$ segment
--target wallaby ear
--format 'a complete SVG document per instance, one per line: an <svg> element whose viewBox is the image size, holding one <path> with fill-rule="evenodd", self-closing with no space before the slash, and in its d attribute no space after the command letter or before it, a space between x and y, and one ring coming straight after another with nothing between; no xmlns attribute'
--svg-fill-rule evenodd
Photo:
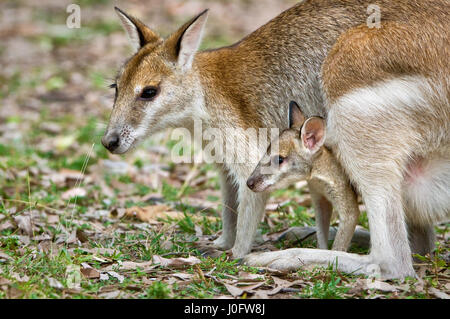
<svg viewBox="0 0 450 319"><path fill-rule="evenodd" d="M155 42L161 39L160 37L138 19L127 14L117 7L115 7L116 12L127 34L131 44L133 48L136 52L147 43Z"/></svg>
<svg viewBox="0 0 450 319"><path fill-rule="evenodd" d="M312 117L306 120L301 130L300 137L301 137L302 145L312 153L317 152L324 143L325 139L325 122L323 118L317 117Z"/></svg>
<svg viewBox="0 0 450 319"><path fill-rule="evenodd" d="M208 15L208 9L207 9L186 23L166 40L165 45L170 55L184 71L191 68L194 56L198 49L202 39L204 28Z"/></svg>
<svg viewBox="0 0 450 319"><path fill-rule="evenodd" d="M305 117L302 112L299 106L295 101L291 101L289 105L289 128L292 129L300 129L305 121Z"/></svg>

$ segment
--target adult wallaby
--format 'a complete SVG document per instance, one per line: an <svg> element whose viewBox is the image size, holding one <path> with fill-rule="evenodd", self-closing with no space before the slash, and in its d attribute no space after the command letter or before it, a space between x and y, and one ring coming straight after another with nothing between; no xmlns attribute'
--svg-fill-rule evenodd
<svg viewBox="0 0 450 319"><path fill-rule="evenodd" d="M421 253L433 248L433 221L448 217L450 204L449 95L449 32L447 23L450 11L447 0L380 0L376 2L380 14L379 29L367 24L370 0L306 0L284 12L239 42L229 47L197 53L207 16L207 11L191 20L166 39L161 38L141 22L116 9L136 52L118 72L114 108L102 143L113 153L124 153L145 137L169 127L192 127L194 119L200 119L205 127L228 128L287 128L287 114L285 106L294 98L302 105L307 116L318 115L326 118L329 130L328 143L362 196L367 208L371 235L371 254L365 257L341 252L316 250L309 255L312 262L327 263L340 253L339 266L353 270L357 266L364 272L367 265L378 264L384 277L402 277L414 274L410 250ZM222 216L223 230L215 245L223 249L232 248L233 256L240 258L249 253L257 226L264 212L266 195L252 193L245 184L256 163L238 163L224 161L219 165L222 182L223 206ZM246 258L246 262L257 265L268 264L264 254ZM274 257L285 265L282 252ZM298 266L298 257L294 260L289 266ZM266 149L260 148L261 156ZM253 149L258 146L246 145Z"/></svg>
<svg viewBox="0 0 450 319"><path fill-rule="evenodd" d="M282 132L278 138L273 141L247 181L247 186L255 192L271 191L289 186L291 184L300 180L306 180L309 188L315 212L318 247L322 249L328 249L328 236L333 207L339 217L339 227L332 248L334 250L346 251L349 246L357 224L360 213L358 206L357 197L345 173L336 158L324 145L326 134L326 127L324 119L317 117L306 118L293 100L289 106L289 129ZM273 145L277 145L278 152L274 152Z"/></svg>

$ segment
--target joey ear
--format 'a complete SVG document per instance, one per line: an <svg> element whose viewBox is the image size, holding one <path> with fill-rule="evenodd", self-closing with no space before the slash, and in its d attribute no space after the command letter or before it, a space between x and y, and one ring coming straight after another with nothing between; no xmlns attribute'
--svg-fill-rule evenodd
<svg viewBox="0 0 450 319"><path fill-rule="evenodd" d="M186 23L166 40L165 45L170 55L184 71L191 68L194 56L198 49L202 39L204 28L208 15L208 8Z"/></svg>
<svg viewBox="0 0 450 319"><path fill-rule="evenodd" d="M312 153L317 152L324 143L325 139L325 122L323 118L317 117L312 117L305 121L301 130L300 137L301 137L302 145Z"/></svg>
<svg viewBox="0 0 450 319"><path fill-rule="evenodd" d="M305 121L306 119L301 110L299 106L295 101L291 101L289 105L289 128L292 129L300 129Z"/></svg>
<svg viewBox="0 0 450 319"><path fill-rule="evenodd" d="M136 52L147 43L155 42L161 39L160 37L138 19L127 14L117 7L115 7L116 12L127 34L131 44L133 48Z"/></svg>

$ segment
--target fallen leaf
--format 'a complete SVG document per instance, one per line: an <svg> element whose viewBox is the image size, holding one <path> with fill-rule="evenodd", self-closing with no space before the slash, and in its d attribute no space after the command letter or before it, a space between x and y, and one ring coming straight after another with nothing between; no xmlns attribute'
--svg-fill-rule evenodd
<svg viewBox="0 0 450 319"><path fill-rule="evenodd" d="M436 297L440 299L450 299L450 296L444 292L441 291L433 287L430 287L428 291Z"/></svg>
<svg viewBox="0 0 450 319"><path fill-rule="evenodd" d="M75 188L73 188L66 191L61 195L61 199L65 200L69 200L73 198L79 197L83 197L87 195L87 191L83 188L77 187Z"/></svg>
<svg viewBox="0 0 450 319"><path fill-rule="evenodd" d="M203 232L201 227L196 224L194 226L195 231L195 235L198 237L203 236Z"/></svg>
<svg viewBox="0 0 450 319"><path fill-rule="evenodd" d="M108 280L109 279L109 275L106 273L101 273L100 276L99 280L100 279L102 281Z"/></svg>
<svg viewBox="0 0 450 319"><path fill-rule="evenodd" d="M33 234L32 227L31 218L30 216L18 215L20 216L15 216L14 219L20 229L24 231L28 236L31 236Z"/></svg>
<svg viewBox="0 0 450 319"><path fill-rule="evenodd" d="M237 297L242 295L244 292L244 290L235 286L228 284L224 283L224 285L228 291L233 297Z"/></svg>
<svg viewBox="0 0 450 319"><path fill-rule="evenodd" d="M245 281L247 282L256 281L260 281L265 279L265 276L260 274L254 274L246 272L240 271L238 274L239 280Z"/></svg>
<svg viewBox="0 0 450 319"><path fill-rule="evenodd" d="M11 221L8 220L6 221L0 225L0 231L1 231L9 229L14 229L15 227Z"/></svg>
<svg viewBox="0 0 450 319"><path fill-rule="evenodd" d="M185 281L193 278L194 276L193 274L183 273L175 273L170 276L172 276L180 279Z"/></svg>
<svg viewBox="0 0 450 319"><path fill-rule="evenodd" d="M139 207L135 206L127 209L125 215L129 217L134 217L142 221L150 223L158 223L158 219L164 219L169 218L176 219L180 219L184 218L184 214L180 212L171 211L169 207L165 205L156 205L152 206Z"/></svg>
<svg viewBox="0 0 450 319"><path fill-rule="evenodd" d="M64 286L57 280L53 278L48 278L48 282L51 288L52 287L58 289L64 289Z"/></svg>
<svg viewBox="0 0 450 319"><path fill-rule="evenodd" d="M88 242L89 241L88 237L85 232L80 229L77 229L76 232L76 236L80 241L82 243Z"/></svg>
<svg viewBox="0 0 450 319"><path fill-rule="evenodd" d="M377 280L371 281L368 280L367 285L367 289L375 289L387 292L394 292L398 290L398 288L388 283Z"/></svg>
<svg viewBox="0 0 450 319"><path fill-rule="evenodd" d="M9 274L11 275L10 276L15 279L19 282L27 282L31 279L26 275L20 276L20 275L14 272L13 272Z"/></svg>
<svg viewBox="0 0 450 319"><path fill-rule="evenodd" d="M77 236L76 235L76 230L74 229L71 233L66 236L66 238L65 243L68 244L76 243L78 240Z"/></svg>
<svg viewBox="0 0 450 319"><path fill-rule="evenodd" d="M122 283L124 280L124 276L121 275L114 271L108 271L108 274L113 277L117 279L120 282L118 283Z"/></svg>
<svg viewBox="0 0 450 319"><path fill-rule="evenodd" d="M113 161L104 159L101 162L105 170L109 173L123 175L128 173L128 171L134 168L129 164L127 162L119 161Z"/></svg>
<svg viewBox="0 0 450 319"><path fill-rule="evenodd" d="M110 265L104 268L102 268L102 271L111 271L112 269L129 270L135 270L138 268L145 270L153 269L157 266L153 265L153 261L145 262L138 263L138 262L125 261L119 264L111 265Z"/></svg>
<svg viewBox="0 0 450 319"><path fill-rule="evenodd" d="M66 136L58 136L54 141L54 146L60 151L62 151L66 149L74 143L76 139L76 135L70 135Z"/></svg>
<svg viewBox="0 0 450 319"><path fill-rule="evenodd" d="M89 265L85 263L82 263L81 265L82 267L80 271L86 278L93 279L100 278L100 272Z"/></svg>
<svg viewBox="0 0 450 319"><path fill-rule="evenodd" d="M154 264L158 264L162 267L166 267L179 268L186 266L191 266L197 264L201 262L197 257L191 256L187 258L181 258L183 257L169 259L156 255L154 255L152 259Z"/></svg>
<svg viewBox="0 0 450 319"><path fill-rule="evenodd" d="M7 254L1 251L0 252L0 259L11 260L13 260L13 258Z"/></svg>
<svg viewBox="0 0 450 319"><path fill-rule="evenodd" d="M118 290L115 291L107 292L99 294L98 296L102 298L109 299L113 299L117 298L120 294L120 291Z"/></svg>
<svg viewBox="0 0 450 319"><path fill-rule="evenodd" d="M72 186L74 185L78 182L83 181L86 177L81 172L74 170L63 168L58 172L52 174L47 177L47 178L54 183L58 185L63 185Z"/></svg>
<svg viewBox="0 0 450 319"><path fill-rule="evenodd" d="M284 289L287 288L297 285L300 285L304 283L304 281L302 280L289 281L287 280L281 279L275 276L272 276L275 286L275 288L270 291L267 292L267 295L274 295L278 293Z"/></svg>
<svg viewBox="0 0 450 319"><path fill-rule="evenodd" d="M261 282L256 284L247 286L237 287L237 286L225 283L223 284L233 297L237 297L243 294L244 293L249 293L251 294L256 292L253 290L265 284L265 282Z"/></svg>

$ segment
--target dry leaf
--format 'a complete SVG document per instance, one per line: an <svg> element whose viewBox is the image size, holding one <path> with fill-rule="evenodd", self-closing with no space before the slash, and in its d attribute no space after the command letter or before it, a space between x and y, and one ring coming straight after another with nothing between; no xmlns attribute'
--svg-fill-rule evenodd
<svg viewBox="0 0 450 319"><path fill-rule="evenodd" d="M180 279L184 281L188 280L193 278L194 276L193 274L183 273L175 273L170 276L172 276Z"/></svg>
<svg viewBox="0 0 450 319"><path fill-rule="evenodd" d="M109 299L113 299L117 298L120 294L120 291L118 290L115 291L107 292L99 294L98 296L102 298Z"/></svg>
<svg viewBox="0 0 450 319"><path fill-rule="evenodd" d="M73 185L77 182L82 181L85 177L81 172L74 170L63 168L58 173L54 173L49 176L49 179L54 183L60 185Z"/></svg>
<svg viewBox="0 0 450 319"><path fill-rule="evenodd" d="M265 276L260 274L254 274L246 272L240 271L238 274L239 280L247 282L256 281L260 281L265 279Z"/></svg>
<svg viewBox="0 0 450 319"><path fill-rule="evenodd" d="M9 274L11 275L10 276L15 279L19 282L27 282L31 279L26 275L20 276L20 275L14 272L13 272Z"/></svg>
<svg viewBox="0 0 450 319"><path fill-rule="evenodd" d="M109 278L108 274L106 273L102 273L101 272L100 277L99 279L102 281L108 280Z"/></svg>
<svg viewBox="0 0 450 319"><path fill-rule="evenodd" d="M58 289L64 289L64 286L57 280L53 278L48 278L48 282L51 288L52 287Z"/></svg>
<svg viewBox="0 0 450 319"><path fill-rule="evenodd" d="M12 257L5 253L1 251L0 252L0 259L10 260L14 259Z"/></svg>
<svg viewBox="0 0 450 319"><path fill-rule="evenodd" d="M50 225L51 224L59 223L59 216L57 215L47 215L47 221Z"/></svg>
<svg viewBox="0 0 450 319"><path fill-rule="evenodd" d="M125 261L117 265L110 265L104 268L102 268L102 271L111 271L112 269L129 270L135 270L138 268L146 270L153 269L157 266L153 265L153 261L143 262L140 263L128 261Z"/></svg>
<svg viewBox="0 0 450 319"><path fill-rule="evenodd" d="M224 283L224 285L228 291L233 297L237 297L243 294L244 292L244 290L235 286L228 284Z"/></svg>
<svg viewBox="0 0 450 319"><path fill-rule="evenodd" d="M158 264L162 267L180 268L186 266L191 266L197 264L201 262L197 257L191 256L187 258L180 258L182 257L169 259L156 255L154 255L152 259L154 264Z"/></svg>
<svg viewBox="0 0 450 319"><path fill-rule="evenodd" d="M0 286L3 285L10 285L12 282L8 279L1 277L0 278Z"/></svg>
<svg viewBox="0 0 450 319"><path fill-rule="evenodd" d="M82 243L88 242L89 241L88 237L85 232L80 229L77 229L76 232L76 236L80 241Z"/></svg>
<svg viewBox="0 0 450 319"><path fill-rule="evenodd" d="M267 295L274 295L278 293L282 290L286 288L288 288L292 286L299 285L303 284L304 282L303 280L289 281L281 279L275 276L272 276L272 278L276 287L267 293Z"/></svg>
<svg viewBox="0 0 450 319"><path fill-rule="evenodd" d="M245 292L246 293L255 293L254 289L255 289L265 284L265 282L261 282L256 284L248 286L238 287L230 284L224 283L224 285L233 297L237 297L241 295Z"/></svg>
<svg viewBox="0 0 450 319"><path fill-rule="evenodd" d="M83 275L87 278L91 279L95 279L100 278L100 272L89 265L85 263L82 263L81 266L84 267L80 270Z"/></svg>
<svg viewBox="0 0 450 319"><path fill-rule="evenodd" d="M31 236L33 233L32 229L32 225L30 216L18 215L20 216L15 216L14 219L20 229L24 231L27 235Z"/></svg>
<svg viewBox="0 0 450 319"><path fill-rule="evenodd" d="M1 231L9 229L14 229L15 227L11 221L8 220L6 221L0 225L0 231Z"/></svg>
<svg viewBox="0 0 450 319"><path fill-rule="evenodd" d="M444 292L441 291L433 287L430 287L428 291L436 297L440 299L450 299L450 296Z"/></svg>
<svg viewBox="0 0 450 319"><path fill-rule="evenodd" d="M69 200L76 197L83 197L87 195L87 191L83 188L78 187L74 188L73 188L66 191L61 195L61 199L65 200Z"/></svg>
<svg viewBox="0 0 450 319"><path fill-rule="evenodd" d="M180 212L171 211L169 207L165 205L156 205L152 206L139 207L135 206L127 209L125 215L131 217L135 217L140 220L145 222L152 223L158 223L158 219L165 219L169 217L175 219L180 219L184 218L184 214Z"/></svg>
<svg viewBox="0 0 450 319"><path fill-rule="evenodd" d="M124 280L124 276L121 275L114 271L108 271L108 274L113 277L117 279L120 282L118 283L122 283Z"/></svg>
<svg viewBox="0 0 450 319"><path fill-rule="evenodd" d="M387 292L394 292L398 290L398 288L388 283L377 280L373 280L375 281L368 281L367 284L367 289L375 289Z"/></svg>

